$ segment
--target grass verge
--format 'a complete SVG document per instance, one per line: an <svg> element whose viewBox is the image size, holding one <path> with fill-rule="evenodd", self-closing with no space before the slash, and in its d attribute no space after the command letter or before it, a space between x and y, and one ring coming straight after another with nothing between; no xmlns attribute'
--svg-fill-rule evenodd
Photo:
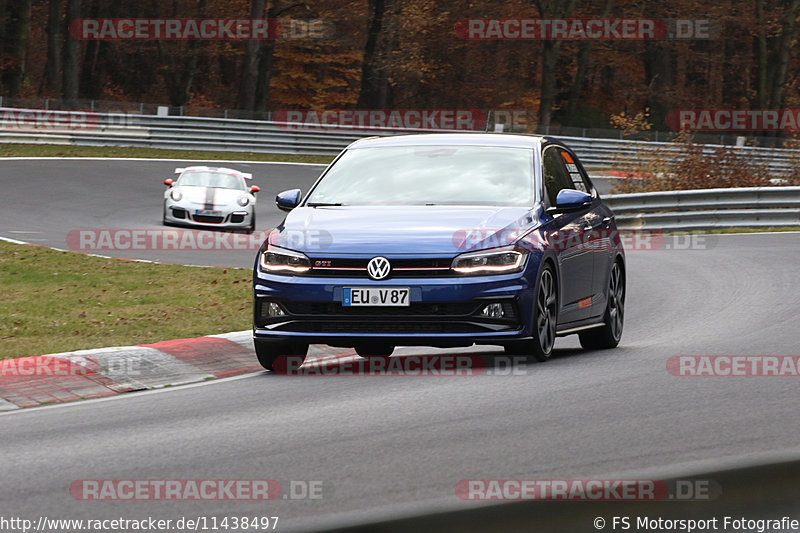
<svg viewBox="0 0 800 533"><path fill-rule="evenodd" d="M16 144L0 144L0 157L85 157L183 159L199 161L231 160L254 161L295 162L326 164L333 160L333 156L321 156L243 152L184 150L129 147L90 147L67 145Z"/></svg>
<svg viewBox="0 0 800 533"><path fill-rule="evenodd" d="M143 344L172 339L193 337L248 329L251 325L251 286L252 272L248 269L197 267L144 263L94 257L82 254L0 241L0 291L3 295L0 310L0 359L112 346Z"/></svg>

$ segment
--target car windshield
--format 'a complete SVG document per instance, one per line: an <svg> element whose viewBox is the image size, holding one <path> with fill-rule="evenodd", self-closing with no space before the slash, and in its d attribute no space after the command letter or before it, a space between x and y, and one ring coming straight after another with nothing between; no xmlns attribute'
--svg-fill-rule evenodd
<svg viewBox="0 0 800 533"><path fill-rule="evenodd" d="M532 149L476 146L411 146L407 147L380 147L349 150L336 161L308 197L307 205L322 204L414 205L437 204L472 205L533 205Z"/></svg>
<svg viewBox="0 0 800 533"><path fill-rule="evenodd" d="M202 171L189 171L183 173L177 183L182 186L195 186L245 190L243 180L238 176L230 174L216 172Z"/></svg>

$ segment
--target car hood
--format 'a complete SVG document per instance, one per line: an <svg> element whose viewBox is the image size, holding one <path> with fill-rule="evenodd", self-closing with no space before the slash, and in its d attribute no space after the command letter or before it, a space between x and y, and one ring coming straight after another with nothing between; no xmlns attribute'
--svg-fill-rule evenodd
<svg viewBox="0 0 800 533"><path fill-rule="evenodd" d="M182 201L202 206L209 202L215 206L227 206L235 204L239 197L249 194L242 190L221 188L192 186L176 186L182 195Z"/></svg>
<svg viewBox="0 0 800 533"><path fill-rule="evenodd" d="M466 251L500 246L511 243L523 230L533 227L532 209L526 207L420 206L343 206L339 207L303 207L292 210L270 240L273 244L304 252L313 256L323 256L327 254L442 254L453 255Z"/></svg>

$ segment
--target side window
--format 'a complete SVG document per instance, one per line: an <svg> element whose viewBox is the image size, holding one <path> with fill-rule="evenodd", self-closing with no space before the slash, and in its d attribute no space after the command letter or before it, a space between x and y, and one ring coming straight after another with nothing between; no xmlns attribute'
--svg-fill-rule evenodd
<svg viewBox="0 0 800 533"><path fill-rule="evenodd" d="M543 172L544 184L548 201L550 206L554 206L559 191L563 189L570 189L575 188L567 169L559 148L555 147L547 147L543 156Z"/></svg>
<svg viewBox="0 0 800 533"><path fill-rule="evenodd" d="M580 171L571 154L565 150L559 149L560 154L564 162L570 177L570 181L572 182L572 188L585 192L591 193L592 187L584 173Z"/></svg>

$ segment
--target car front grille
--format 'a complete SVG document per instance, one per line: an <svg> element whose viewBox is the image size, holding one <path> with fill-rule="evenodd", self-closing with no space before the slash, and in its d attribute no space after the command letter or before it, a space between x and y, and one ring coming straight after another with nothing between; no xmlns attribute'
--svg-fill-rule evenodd
<svg viewBox="0 0 800 533"><path fill-rule="evenodd" d="M197 222L210 223L222 223L225 217L221 216L196 215L192 216L193 220Z"/></svg>
<svg viewBox="0 0 800 533"><path fill-rule="evenodd" d="M296 332L319 333L349 333L432 334L455 333L475 333L488 331L482 326L465 323L422 321L402 321L392 322L369 320L349 320L345 321L325 320L314 320L312 321L303 321L276 327L275 330L279 331L283 330Z"/></svg>
<svg viewBox="0 0 800 533"><path fill-rule="evenodd" d="M254 316L256 327L269 327L274 331L284 331L318 333L385 333L389 334L406 333L412 334L473 333L515 329L520 327L517 303L511 299L435 303L423 302L413 302L408 307L342 306L340 302L310 302L276 301L258 297L255 302ZM495 302L501 303L504 311L504 318L491 318L481 315L481 311L489 304ZM267 311L267 304L277 302L284 314L271 317Z"/></svg>
<svg viewBox="0 0 800 533"><path fill-rule="evenodd" d="M424 258L422 259L389 259L391 266L391 270L388 278L400 278L442 276L452 276L453 272L450 269L452 258ZM367 269L367 264L371 258L357 259L327 258L312 258L312 268L306 275L321 277L345 277L368 278Z"/></svg>
<svg viewBox="0 0 800 533"><path fill-rule="evenodd" d="M338 302L283 302L283 306L291 315L338 316L383 316L400 317L429 316L441 318L450 316L455 317L461 317L468 316L478 311L481 304L476 302L454 303L431 303L413 302L409 307L345 306Z"/></svg>

